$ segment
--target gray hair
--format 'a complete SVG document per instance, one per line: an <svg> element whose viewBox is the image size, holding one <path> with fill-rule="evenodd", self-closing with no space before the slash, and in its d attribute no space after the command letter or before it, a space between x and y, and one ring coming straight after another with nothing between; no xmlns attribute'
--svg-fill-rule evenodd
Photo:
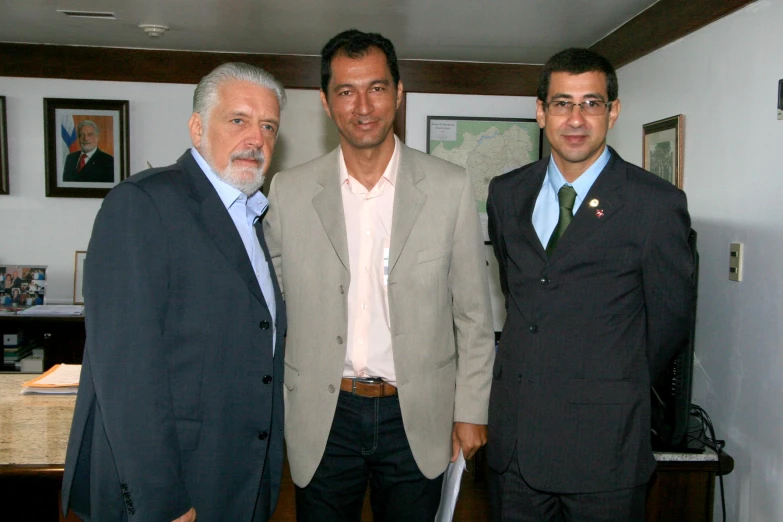
<svg viewBox="0 0 783 522"><path fill-rule="evenodd" d="M245 81L271 90L275 93L281 110L285 107L287 99L285 91L281 83L270 73L258 67L240 62L233 62L220 65L201 79L194 92L193 99L193 112L201 114L204 120L208 119L208 114L217 102L217 94L220 87L225 84L232 81Z"/></svg>
<svg viewBox="0 0 783 522"><path fill-rule="evenodd" d="M100 130L96 123L90 120L82 120L77 126L77 134L80 132L82 127L85 126L92 126L95 130L97 134L100 134Z"/></svg>

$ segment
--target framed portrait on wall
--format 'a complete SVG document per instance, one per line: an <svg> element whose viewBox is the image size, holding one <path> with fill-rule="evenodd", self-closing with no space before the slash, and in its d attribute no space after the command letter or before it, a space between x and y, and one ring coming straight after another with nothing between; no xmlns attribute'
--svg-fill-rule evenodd
<svg viewBox="0 0 783 522"><path fill-rule="evenodd" d="M9 188L8 153L6 127L6 100L5 96L0 96L0 195L6 195L10 193Z"/></svg>
<svg viewBox="0 0 783 522"><path fill-rule="evenodd" d="M683 159L684 115L678 115L643 125L643 168L670 182L679 188L683 189L683 175L682 171Z"/></svg>
<svg viewBox="0 0 783 522"><path fill-rule="evenodd" d="M427 116L427 153L458 165L466 169L472 181L485 242L489 242L487 224L488 220L486 206L489 184L492 178L538 160L542 154L542 130L534 118L506 118L447 116Z"/></svg>
<svg viewBox="0 0 783 522"><path fill-rule="evenodd" d="M46 161L46 197L104 197L111 188L129 175L129 102L125 100L101 100L44 98L45 157Z"/></svg>

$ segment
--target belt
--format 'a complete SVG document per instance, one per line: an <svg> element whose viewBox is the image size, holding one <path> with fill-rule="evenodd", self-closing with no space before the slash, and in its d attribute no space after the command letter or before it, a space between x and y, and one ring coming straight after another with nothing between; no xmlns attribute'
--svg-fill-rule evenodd
<svg viewBox="0 0 783 522"><path fill-rule="evenodd" d="M397 388L385 381L380 381L374 382L371 380L359 378L354 379L350 378L342 378L340 390L350 392L359 396L373 398L381 398L397 395Z"/></svg>

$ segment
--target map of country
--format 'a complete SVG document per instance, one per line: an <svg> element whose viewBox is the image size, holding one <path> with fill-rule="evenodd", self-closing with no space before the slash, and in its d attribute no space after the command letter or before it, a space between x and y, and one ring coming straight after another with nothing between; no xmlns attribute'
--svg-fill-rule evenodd
<svg viewBox="0 0 783 522"><path fill-rule="evenodd" d="M540 131L536 121L453 120L430 120L431 130L437 123L439 132L431 132L429 144L430 154L465 168L472 179L479 212L486 212L486 202L489 182L494 177L539 159L540 141Z"/></svg>

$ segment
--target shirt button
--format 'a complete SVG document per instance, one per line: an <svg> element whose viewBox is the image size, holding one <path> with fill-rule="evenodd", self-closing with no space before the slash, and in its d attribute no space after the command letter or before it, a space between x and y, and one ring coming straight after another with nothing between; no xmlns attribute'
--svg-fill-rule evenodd
<svg viewBox="0 0 783 522"><path fill-rule="evenodd" d="M335 388L334 386L330 384L327 389L328 389L329 393L333 393L335 392Z"/></svg>
<svg viewBox="0 0 783 522"><path fill-rule="evenodd" d="M368 305L366 304L362 304L362 309L367 309L368 307Z"/></svg>
<svg viewBox="0 0 783 522"><path fill-rule="evenodd" d="M366 232L365 230L365 235L368 236L372 235L371 234L371 233L368 229Z"/></svg>
<svg viewBox="0 0 783 522"><path fill-rule="evenodd" d="M341 336L337 336L336 340L338 344L343 344L343 338Z"/></svg>
<svg viewBox="0 0 783 522"><path fill-rule="evenodd" d="M270 324L268 321L264 320L259 323L259 327L263 330L265 330L269 329L270 325Z"/></svg>
<svg viewBox="0 0 783 522"><path fill-rule="evenodd" d="M272 376L270 375L265 375L263 378L262 382L265 384L270 384L272 381Z"/></svg>
<svg viewBox="0 0 783 522"><path fill-rule="evenodd" d="M537 325L533 325L529 327L529 329L530 333L535 334L538 332L538 328Z"/></svg>
<svg viewBox="0 0 783 522"><path fill-rule="evenodd" d="M363 340L358 340L358 344L361 345L363 345Z"/></svg>
<svg viewBox="0 0 783 522"><path fill-rule="evenodd" d="M267 439L268 437L268 432L266 431L264 431L260 433L259 432L258 439L263 441Z"/></svg>

